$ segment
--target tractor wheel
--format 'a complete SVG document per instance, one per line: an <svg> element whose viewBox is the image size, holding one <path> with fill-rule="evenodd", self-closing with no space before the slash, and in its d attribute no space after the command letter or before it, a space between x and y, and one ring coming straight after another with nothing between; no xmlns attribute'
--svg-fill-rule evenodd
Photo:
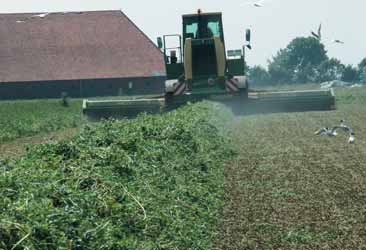
<svg viewBox="0 0 366 250"><path fill-rule="evenodd" d="M248 99L249 95L249 82L246 78L246 88L242 89L240 89L240 93L241 97L245 99L246 100Z"/></svg>
<svg viewBox="0 0 366 250"><path fill-rule="evenodd" d="M168 112L169 111L174 109L174 93L172 92L169 92L165 93L165 108Z"/></svg>
<svg viewBox="0 0 366 250"><path fill-rule="evenodd" d="M243 88L245 89L240 89L239 91L241 99L247 100L249 96L249 93L248 88Z"/></svg>

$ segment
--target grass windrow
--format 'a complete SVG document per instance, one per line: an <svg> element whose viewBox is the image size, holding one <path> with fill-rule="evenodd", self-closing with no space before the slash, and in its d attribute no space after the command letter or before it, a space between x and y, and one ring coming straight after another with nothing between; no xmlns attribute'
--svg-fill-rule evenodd
<svg viewBox="0 0 366 250"><path fill-rule="evenodd" d="M2 210L0 214L0 249L37 249L210 249L217 227L217 223L223 202L224 162L232 158L234 152L218 123L214 123L221 111L211 105L207 104L189 105L176 111L163 115L149 116L143 115L134 120L109 121L88 125L73 139L37 146L29 150L26 155L16 161L1 161L0 190L0 206Z"/></svg>

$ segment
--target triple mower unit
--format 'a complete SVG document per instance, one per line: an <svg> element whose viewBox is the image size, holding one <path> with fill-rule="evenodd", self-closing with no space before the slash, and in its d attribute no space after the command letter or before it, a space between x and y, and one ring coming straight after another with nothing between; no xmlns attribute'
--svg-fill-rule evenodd
<svg viewBox="0 0 366 250"><path fill-rule="evenodd" d="M118 117L132 117L142 112L155 113L174 109L189 102L195 102L205 100L210 100L224 103L233 108L233 112L241 114L275 112L312 111L335 109L335 98L333 90L321 90L274 92L254 91L249 88L248 80L245 75L245 48L251 49L250 40L251 36L250 30L246 30L246 46L239 50L228 51L226 55L222 18L222 13L203 13L199 10L197 14L183 15L183 35L166 35L158 39L158 46L163 52L166 68L167 79L165 83L165 94L157 97L114 100L83 100L83 111L87 116L95 118ZM167 39L177 39L179 46L173 48L167 47Z"/></svg>

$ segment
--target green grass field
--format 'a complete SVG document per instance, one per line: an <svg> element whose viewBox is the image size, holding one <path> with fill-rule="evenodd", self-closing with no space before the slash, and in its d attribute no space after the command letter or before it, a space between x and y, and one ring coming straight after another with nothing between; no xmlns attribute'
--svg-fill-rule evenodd
<svg viewBox="0 0 366 250"><path fill-rule="evenodd" d="M34 100L30 101L0 101L0 143L6 142L18 138L35 135L41 133L45 133L65 128L71 128L79 126L82 122L81 109L81 101L76 100L71 102L69 107L63 107L60 102L60 100Z"/></svg>

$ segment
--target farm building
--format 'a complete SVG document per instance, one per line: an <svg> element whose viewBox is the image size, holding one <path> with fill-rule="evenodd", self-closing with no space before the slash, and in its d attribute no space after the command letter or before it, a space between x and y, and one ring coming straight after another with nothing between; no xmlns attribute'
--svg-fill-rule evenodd
<svg viewBox="0 0 366 250"><path fill-rule="evenodd" d="M103 11L81 12L55 13L0 14L0 99L59 98L62 92L66 92L73 97L84 97L129 94L163 93L164 89L165 71L163 56L161 52L149 38L123 13L119 11Z"/></svg>

